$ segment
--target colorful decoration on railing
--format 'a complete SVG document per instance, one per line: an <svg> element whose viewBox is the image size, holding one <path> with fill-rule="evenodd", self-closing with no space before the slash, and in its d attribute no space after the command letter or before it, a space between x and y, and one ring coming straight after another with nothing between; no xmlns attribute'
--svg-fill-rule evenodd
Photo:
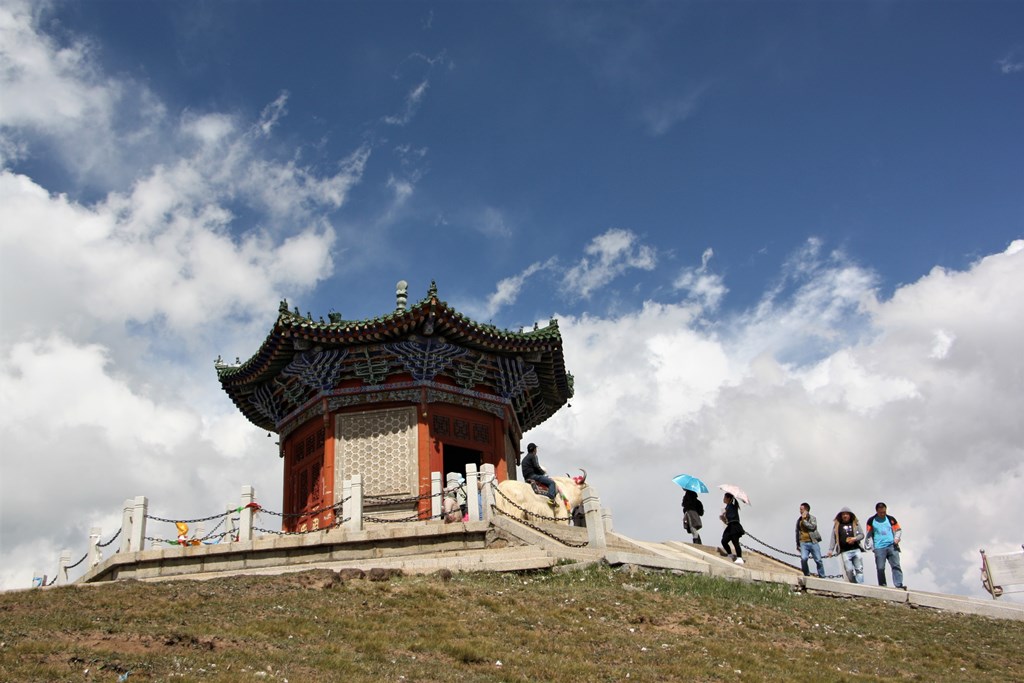
<svg viewBox="0 0 1024 683"><path fill-rule="evenodd" d="M189 527L187 523L183 522L176 522L175 525L178 531L177 544L183 546L196 546L200 545L200 540L195 538L189 539L188 537Z"/></svg>

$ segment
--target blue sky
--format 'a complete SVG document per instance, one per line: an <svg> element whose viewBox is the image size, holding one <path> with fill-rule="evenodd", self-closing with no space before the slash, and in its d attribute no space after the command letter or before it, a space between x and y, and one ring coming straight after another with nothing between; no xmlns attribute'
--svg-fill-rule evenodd
<svg viewBox="0 0 1024 683"><path fill-rule="evenodd" d="M279 499L280 471L265 438L237 416L216 383L211 360L253 354L285 298L316 316L373 317L392 309L395 281L405 279L415 300L436 280L443 299L476 319L512 329L558 317L578 392L572 406L526 437L544 442L553 469L589 468L624 532L654 540L681 536L672 477L685 469L712 480L757 479L758 537L785 542L797 502L808 499L828 517L843 504L867 513L878 496L923 539L907 551L910 581L929 588L976 594L976 548L1015 547L1020 531L997 520L1024 516L1008 492L1020 484L1024 371L1015 349L1024 335L1019 294L1024 286L1024 5L1012 2L309 3L25 2L0 1L0 217L3 488L2 585L15 587L62 548L84 545L82 528L47 529L18 512L19 491L43 484L15 453L67 458L55 490L85 527L102 521L114 531L122 499L145 493L216 509L245 482ZM1011 516L970 494L947 503L963 521L952 548L933 529L940 501L957 476L1016 510ZM657 500L654 524L637 496Z"/></svg>

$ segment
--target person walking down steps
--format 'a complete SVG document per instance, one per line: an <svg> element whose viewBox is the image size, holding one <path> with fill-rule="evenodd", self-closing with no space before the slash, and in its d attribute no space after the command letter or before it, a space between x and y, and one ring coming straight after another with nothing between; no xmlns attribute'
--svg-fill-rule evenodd
<svg viewBox="0 0 1024 683"><path fill-rule="evenodd" d="M701 518L704 513L703 505L695 491L686 490L682 499L683 517L683 525L685 530L690 533L694 544L701 544L700 531L702 527L702 523Z"/></svg>

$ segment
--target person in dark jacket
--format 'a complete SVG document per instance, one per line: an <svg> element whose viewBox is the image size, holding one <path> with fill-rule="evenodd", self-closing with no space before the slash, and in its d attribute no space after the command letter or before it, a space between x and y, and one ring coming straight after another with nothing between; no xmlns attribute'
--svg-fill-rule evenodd
<svg viewBox="0 0 1024 683"><path fill-rule="evenodd" d="M540 466L537 453L538 449L537 444L529 443L527 449L527 454L521 463L522 473L525 481L532 481L547 485L547 496L552 507L556 505L555 498L557 494L557 488L555 482L546 474L546 470Z"/></svg>
<svg viewBox="0 0 1024 683"><path fill-rule="evenodd" d="M703 505L696 492L690 490L686 490L682 500L682 506L684 514L683 523L684 529L691 534L693 544L701 544L700 530L702 526L701 518L704 513Z"/></svg>
<svg viewBox="0 0 1024 683"><path fill-rule="evenodd" d="M733 559L736 564L744 564L742 557L742 552L739 540L745 533L739 519L739 503L732 493L725 493L723 501L725 506L719 518L726 524L721 541L724 552L720 553ZM730 551L729 543L732 543L735 549L734 553Z"/></svg>

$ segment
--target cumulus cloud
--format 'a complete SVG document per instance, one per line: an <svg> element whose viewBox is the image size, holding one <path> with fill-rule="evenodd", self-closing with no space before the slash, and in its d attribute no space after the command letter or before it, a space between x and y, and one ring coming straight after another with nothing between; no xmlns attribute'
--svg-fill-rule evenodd
<svg viewBox="0 0 1024 683"><path fill-rule="evenodd" d="M820 521L830 520L843 505L865 518L882 499L905 528L903 566L914 588L980 595L977 549L1012 551L1020 539L1015 520L1024 517L1024 503L1016 493L1024 482L1024 384L1024 362L1014 341L1024 338L1024 319L1017 304L1024 296L1024 241L1015 241L1002 253L987 256L963 271L936 269L882 301L873 287L874 275L838 254L821 255L820 243L809 244L792 257L778 283L760 304L709 329L696 325L693 306L648 303L642 310L615 318L559 317L567 362L576 379L573 403L529 435L531 441L547 443L545 466L557 472L583 465L623 533L646 539L681 539L679 490L670 479L681 471L703 477L709 484L741 484L755 504L742 510L750 547L765 550L756 540L793 552L792 527L800 501L809 500ZM706 494L705 541L717 541L717 495ZM828 560L829 574L840 571L834 560Z"/></svg>
<svg viewBox="0 0 1024 683"><path fill-rule="evenodd" d="M4 442L0 529L0 586L18 587L39 567L51 573L60 547L82 548L89 526L100 523L107 536L118 528L123 497L145 494L167 514L183 514L237 499L240 484L253 483L269 506L280 508L279 473L256 464L275 460L276 447L218 395L211 362L221 349L256 348L283 293L305 293L333 272L337 236L330 218L361 179L371 151L362 145L326 173L297 163L298 154L279 160L269 142L287 109L287 93L282 93L251 122L238 112L186 111L175 117L156 117L143 127L124 112L138 106L121 95L139 86L103 75L87 42L60 44L37 29L35 10L20 2L0 6L0 89L0 134L3 138L0 197L4 210L0 235L0 441ZM134 148L129 184L110 183L96 193L56 193L12 165L56 147L68 155L115 140ZM54 525L52 515L39 513L40 504L71 512ZM58 154L46 161L75 170L77 162ZM146 131L157 129L164 140L156 144ZM247 212L244 225L235 216L239 206Z"/></svg>
<svg viewBox="0 0 1024 683"><path fill-rule="evenodd" d="M728 290L721 275L710 272L708 268L709 263L714 254L713 249L709 247L703 252L700 266L695 268L685 268L674 281L674 288L687 291L690 299L696 301L704 308L710 310L716 309Z"/></svg>
<svg viewBox="0 0 1024 683"><path fill-rule="evenodd" d="M489 320L501 310L514 304L517 300L522 289L530 278L541 272L550 270L557 264L557 260L553 257L543 262L534 262L518 274L503 279L498 282L495 290L487 299L483 305L473 302L467 302L464 307L468 314L481 319Z"/></svg>
<svg viewBox="0 0 1024 683"><path fill-rule="evenodd" d="M591 240L584 250L584 256L564 274L562 281L563 293L572 298L587 298L596 290L606 285L620 275L631 269L650 271L655 267L657 260L657 252L653 247L643 244L635 233L627 229L611 228Z"/></svg>

